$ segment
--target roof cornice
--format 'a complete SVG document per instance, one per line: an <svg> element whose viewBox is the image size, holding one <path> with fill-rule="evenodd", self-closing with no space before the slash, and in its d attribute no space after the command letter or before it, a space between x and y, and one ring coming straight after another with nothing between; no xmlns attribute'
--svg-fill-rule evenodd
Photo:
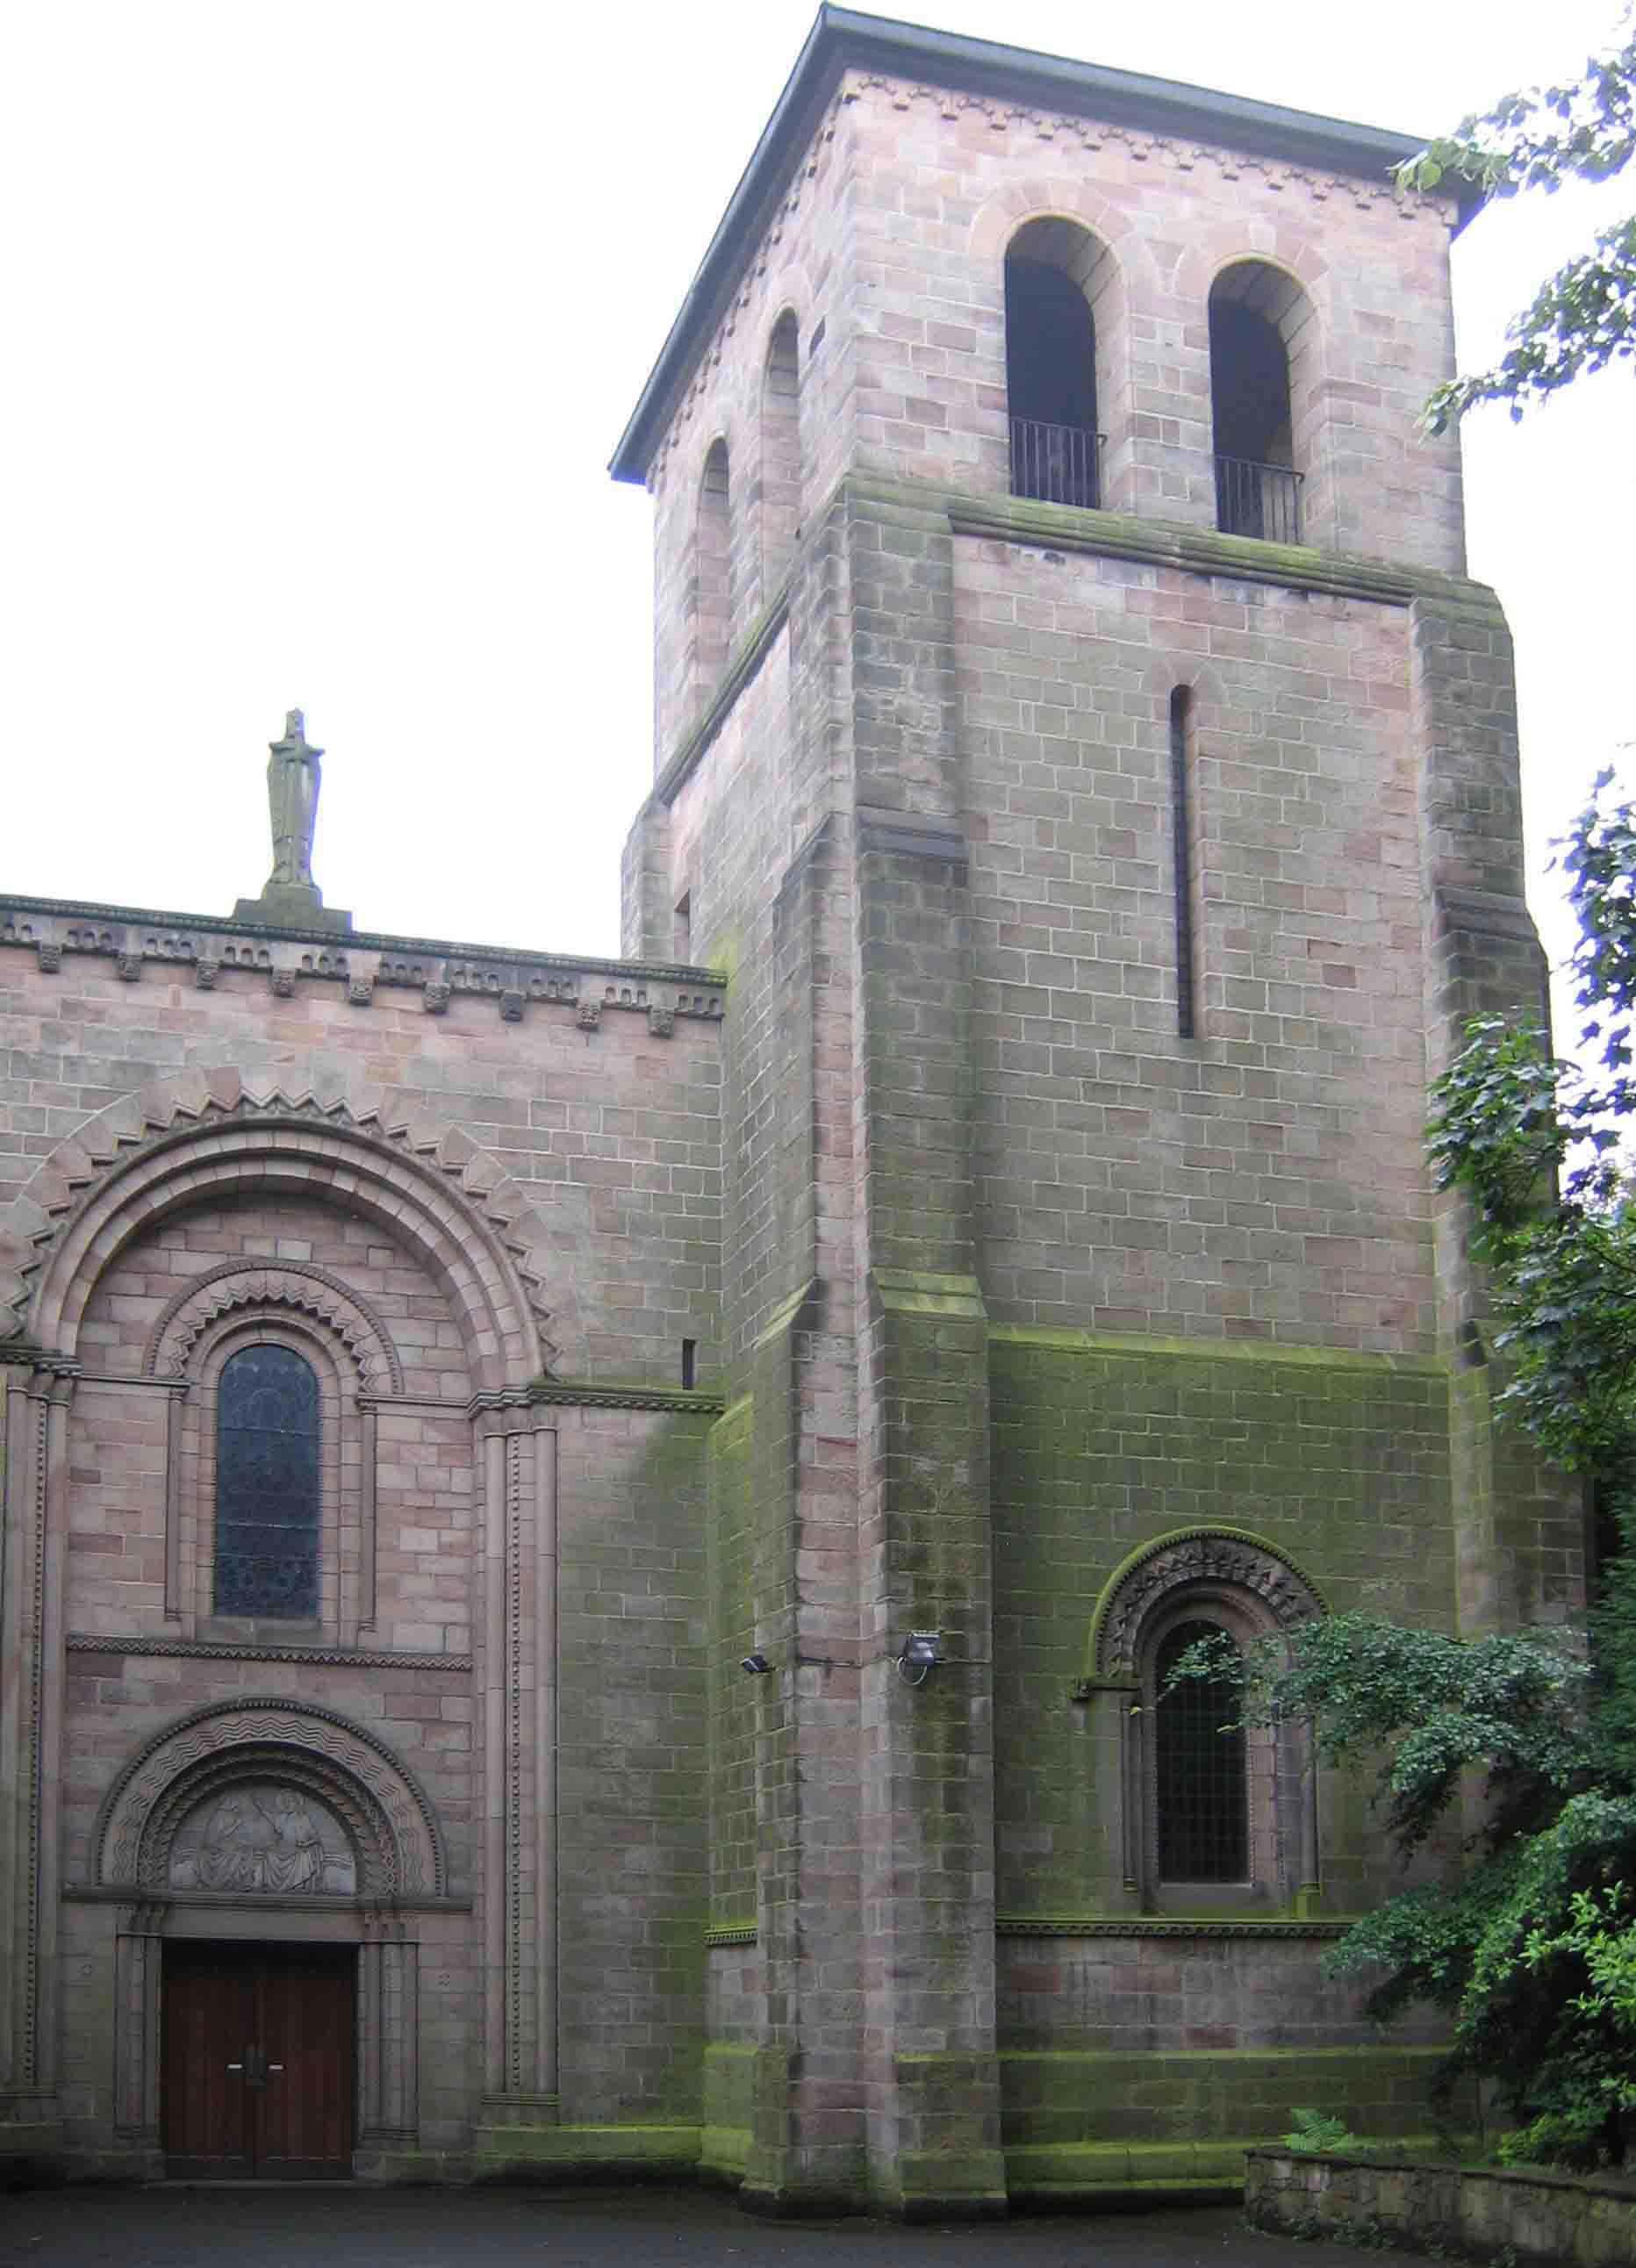
<svg viewBox="0 0 1636 2268"><path fill-rule="evenodd" d="M35 946L40 941L29 925L29 916L44 917L54 937L67 925L90 926L75 948L86 953L131 952L158 961L197 961L196 939L235 939L306 948L325 964L300 973L329 974L346 967L348 955L449 961L573 976L586 973L614 980L673 981L709 991L726 990L723 973L687 964L532 952L526 949L365 931L338 932L210 916L29 895L0 893L0 945ZM127 932L154 932L151 938Z"/></svg>
<svg viewBox="0 0 1636 2268"><path fill-rule="evenodd" d="M609 463L615 479L641 483L677 398L776 200L785 192L846 69L861 68L1003 99L1010 98L1107 122L1190 136L1227 149L1380 182L1390 168L1424 147L1424 139L1197 87L823 5L717 229ZM1463 222L1482 200L1475 185L1451 179L1447 188Z"/></svg>

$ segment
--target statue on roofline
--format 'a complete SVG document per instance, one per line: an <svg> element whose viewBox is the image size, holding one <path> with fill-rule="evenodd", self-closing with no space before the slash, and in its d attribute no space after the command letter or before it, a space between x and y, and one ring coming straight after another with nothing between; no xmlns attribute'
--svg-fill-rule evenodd
<svg viewBox="0 0 1636 2268"><path fill-rule="evenodd" d="M275 862L268 887L313 887L312 853L321 775L321 749L306 742L303 711L298 708L287 711L284 737L270 745L268 780Z"/></svg>
<svg viewBox="0 0 1636 2268"><path fill-rule="evenodd" d="M247 923L302 931L344 932L351 929L351 915L325 907L313 876L312 856L321 777L321 749L306 740L304 712L298 708L288 711L283 737L270 744L268 784L273 854L273 870L258 899L240 899L232 918Z"/></svg>

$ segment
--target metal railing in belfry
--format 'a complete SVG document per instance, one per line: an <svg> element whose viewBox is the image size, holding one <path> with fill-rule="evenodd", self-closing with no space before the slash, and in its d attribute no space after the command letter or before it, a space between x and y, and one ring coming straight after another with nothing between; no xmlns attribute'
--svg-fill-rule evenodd
<svg viewBox="0 0 1636 2268"><path fill-rule="evenodd" d="M1096 507L1100 500L1099 454L1102 436L1089 429L1016 416L1011 418L1011 491L1014 496L1086 507Z"/></svg>
<svg viewBox="0 0 1636 2268"><path fill-rule="evenodd" d="M1293 544L1301 542L1301 486L1302 475L1291 468L1219 455L1214 458L1219 528L1222 532Z"/></svg>

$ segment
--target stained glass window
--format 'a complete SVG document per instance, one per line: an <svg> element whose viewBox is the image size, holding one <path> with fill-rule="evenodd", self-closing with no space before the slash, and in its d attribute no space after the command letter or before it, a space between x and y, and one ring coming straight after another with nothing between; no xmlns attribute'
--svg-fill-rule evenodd
<svg viewBox="0 0 1636 2268"><path fill-rule="evenodd" d="M317 1376L303 1358L284 1346L268 1344L244 1348L224 1364L217 1387L214 1609L219 1614L290 1618L315 1617L319 1609L320 1399Z"/></svg>
<svg viewBox="0 0 1636 2268"><path fill-rule="evenodd" d="M1234 1684L1224 1679L1187 1679L1167 1695L1164 1689L1170 1669L1180 1654L1197 1640L1223 1637L1220 1624L1190 1620L1168 1631L1159 1646L1154 1667L1156 1736L1156 1801L1160 1880L1195 1883L1243 1881L1249 1873L1247 1761L1244 1732L1231 1727L1242 1701Z"/></svg>

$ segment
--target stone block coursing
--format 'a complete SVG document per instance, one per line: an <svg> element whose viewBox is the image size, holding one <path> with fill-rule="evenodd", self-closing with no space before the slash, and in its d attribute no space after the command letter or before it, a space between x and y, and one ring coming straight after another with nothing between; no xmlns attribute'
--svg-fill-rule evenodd
<svg viewBox="0 0 1636 2268"><path fill-rule="evenodd" d="M1636 2250L1636 2184L1604 2176L1573 2176L1537 2169L1507 2169L1406 2161L1387 2156L1364 2161L1330 2153L1297 2156L1268 2149L1249 2152L1246 2163L1246 2213L1252 2224L1273 2232L1319 2236L1345 2224L1377 2230L1385 2241L1438 2257L1539 2264L1539 2268L1617 2268Z"/></svg>

